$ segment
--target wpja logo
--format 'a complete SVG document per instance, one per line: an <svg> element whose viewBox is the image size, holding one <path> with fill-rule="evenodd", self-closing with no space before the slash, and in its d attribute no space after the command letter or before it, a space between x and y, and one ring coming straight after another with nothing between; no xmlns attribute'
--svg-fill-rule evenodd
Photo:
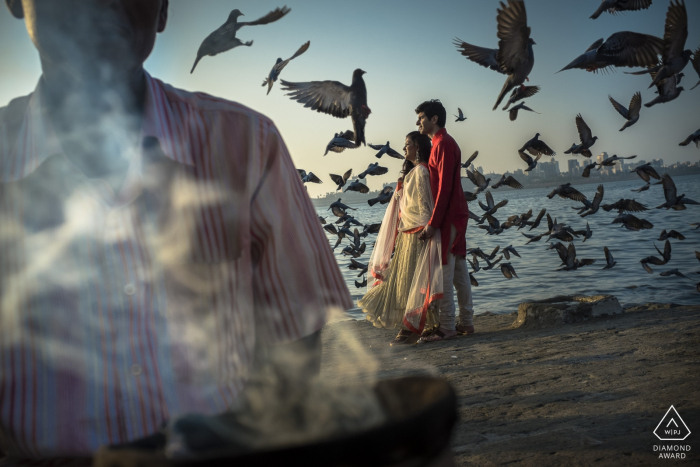
<svg viewBox="0 0 700 467"><path fill-rule="evenodd" d="M672 404L654 431L658 439L664 441L684 441L691 433L689 429ZM659 459L685 459L687 451L691 449L691 445L669 444L662 445L654 445L654 452L659 452Z"/></svg>

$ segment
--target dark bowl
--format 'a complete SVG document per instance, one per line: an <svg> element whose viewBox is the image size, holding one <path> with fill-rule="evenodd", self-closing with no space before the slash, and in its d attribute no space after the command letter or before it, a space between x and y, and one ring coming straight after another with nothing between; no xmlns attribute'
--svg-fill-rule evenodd
<svg viewBox="0 0 700 467"><path fill-rule="evenodd" d="M402 463L421 465L436 457L445 450L449 442L451 431L457 419L456 396L449 383L439 378L423 377L407 377L377 382L375 391L389 419L381 426L355 433L321 440L307 444L259 451L242 455L230 455L225 450L215 452L197 460L168 460L163 454L165 439L163 435L156 435L124 445L100 448L92 464L97 467L223 466L250 467L298 464L329 467L338 466L389 466Z"/></svg>

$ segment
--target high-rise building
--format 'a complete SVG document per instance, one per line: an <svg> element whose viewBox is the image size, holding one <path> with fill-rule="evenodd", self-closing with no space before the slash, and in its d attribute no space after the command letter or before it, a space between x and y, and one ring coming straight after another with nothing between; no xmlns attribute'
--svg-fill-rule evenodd
<svg viewBox="0 0 700 467"><path fill-rule="evenodd" d="M577 171L575 169L579 168L580 167L579 160L577 159L569 159L567 162L568 167L568 171L571 175L572 174Z"/></svg>

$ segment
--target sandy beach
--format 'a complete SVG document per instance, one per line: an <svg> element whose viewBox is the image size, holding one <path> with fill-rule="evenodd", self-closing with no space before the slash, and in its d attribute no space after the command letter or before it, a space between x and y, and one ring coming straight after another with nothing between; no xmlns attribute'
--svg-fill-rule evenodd
<svg viewBox="0 0 700 467"><path fill-rule="evenodd" d="M446 378L457 392L459 420L453 432L451 443L457 466L523 465L544 466L579 466L662 465L671 464L698 465L700 444L697 440L700 433L700 305L647 304L625 308L622 315L594 318L582 323L512 328L517 313L498 315L488 314L475 316L476 334L438 343L422 345L388 346L396 332L374 328L369 322L349 320L328 324L323 331L323 358L322 377L330 383L351 383L376 377L383 379L418 374L429 374ZM653 433L672 404L692 433L682 442L660 441ZM658 445L675 445L691 446L681 460L659 459ZM362 370L339 364L353 351Z"/></svg>

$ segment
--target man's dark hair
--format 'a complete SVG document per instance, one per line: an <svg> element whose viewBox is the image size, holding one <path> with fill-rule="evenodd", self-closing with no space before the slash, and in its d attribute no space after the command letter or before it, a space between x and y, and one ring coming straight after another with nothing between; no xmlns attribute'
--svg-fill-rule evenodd
<svg viewBox="0 0 700 467"><path fill-rule="evenodd" d="M429 120L430 119L437 114L437 124L440 128L444 128L446 123L446 111L440 100L434 99L421 103L415 110L416 114L423 112Z"/></svg>

